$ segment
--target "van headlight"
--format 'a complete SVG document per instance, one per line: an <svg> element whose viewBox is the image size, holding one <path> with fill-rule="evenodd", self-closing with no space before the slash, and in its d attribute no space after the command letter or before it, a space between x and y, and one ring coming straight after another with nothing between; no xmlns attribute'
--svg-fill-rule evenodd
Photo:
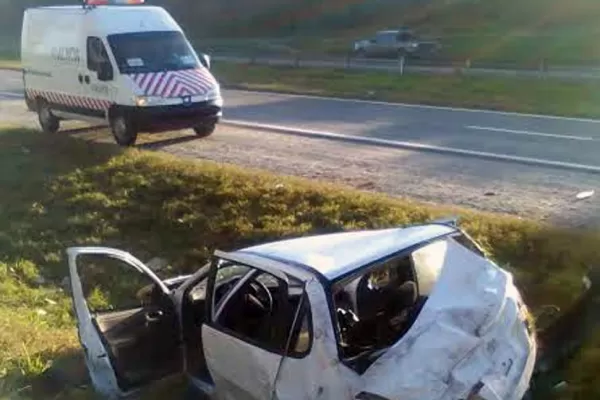
<svg viewBox="0 0 600 400"><path fill-rule="evenodd" d="M144 107L150 105L159 103L161 99L160 97L142 96L134 96L133 100L135 105L139 107Z"/></svg>
<svg viewBox="0 0 600 400"><path fill-rule="evenodd" d="M221 88L217 87L211 91L204 96L204 101L209 101L213 103L215 105L219 107L223 107L223 99L221 95L220 89Z"/></svg>
<svg viewBox="0 0 600 400"><path fill-rule="evenodd" d="M213 103L218 107L223 107L223 98L219 95L213 99Z"/></svg>

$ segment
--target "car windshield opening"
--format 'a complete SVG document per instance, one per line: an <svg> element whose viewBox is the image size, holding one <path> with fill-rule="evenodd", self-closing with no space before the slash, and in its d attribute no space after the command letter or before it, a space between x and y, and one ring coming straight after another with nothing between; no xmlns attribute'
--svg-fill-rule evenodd
<svg viewBox="0 0 600 400"><path fill-rule="evenodd" d="M147 73L198 68L200 63L192 48L182 33L177 31L156 31L154 32L141 32L109 35L107 39L112 51L121 74L128 74Z"/></svg>

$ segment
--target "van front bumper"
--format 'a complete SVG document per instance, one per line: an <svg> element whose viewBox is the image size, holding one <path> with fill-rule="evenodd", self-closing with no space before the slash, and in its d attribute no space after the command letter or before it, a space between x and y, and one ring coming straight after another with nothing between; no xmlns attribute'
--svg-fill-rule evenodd
<svg viewBox="0 0 600 400"><path fill-rule="evenodd" d="M140 132L162 132L170 130L175 130L192 128L197 126L215 124L219 122L222 116L222 108L219 101L215 100L192 103L162 106L128 107L124 110Z"/></svg>

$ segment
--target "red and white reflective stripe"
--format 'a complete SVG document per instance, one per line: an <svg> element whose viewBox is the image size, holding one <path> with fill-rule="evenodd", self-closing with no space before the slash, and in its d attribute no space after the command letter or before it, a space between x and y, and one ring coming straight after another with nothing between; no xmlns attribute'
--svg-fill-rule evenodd
<svg viewBox="0 0 600 400"><path fill-rule="evenodd" d="M68 107L98 110L107 110L112 104L110 101L79 96L75 96L57 92L43 91L28 89L26 91L28 98L33 99L38 98L42 98L50 103L55 104L63 105Z"/></svg>
<svg viewBox="0 0 600 400"><path fill-rule="evenodd" d="M139 89L147 96L170 98L179 97L189 95L202 95L207 93L218 85L216 80L206 68L197 68L199 69L176 71L172 71L152 73L132 74L130 76Z"/></svg>

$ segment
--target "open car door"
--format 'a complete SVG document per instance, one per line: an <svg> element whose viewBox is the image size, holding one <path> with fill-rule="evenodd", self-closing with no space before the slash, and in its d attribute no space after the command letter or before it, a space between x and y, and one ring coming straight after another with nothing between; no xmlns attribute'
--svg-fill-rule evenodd
<svg viewBox="0 0 600 400"><path fill-rule="evenodd" d="M97 391L111 398L126 396L152 382L181 371L182 367L182 354L178 316L168 288L148 267L127 252L104 247L77 247L67 249L74 307L77 319L78 333L91 379Z"/></svg>

